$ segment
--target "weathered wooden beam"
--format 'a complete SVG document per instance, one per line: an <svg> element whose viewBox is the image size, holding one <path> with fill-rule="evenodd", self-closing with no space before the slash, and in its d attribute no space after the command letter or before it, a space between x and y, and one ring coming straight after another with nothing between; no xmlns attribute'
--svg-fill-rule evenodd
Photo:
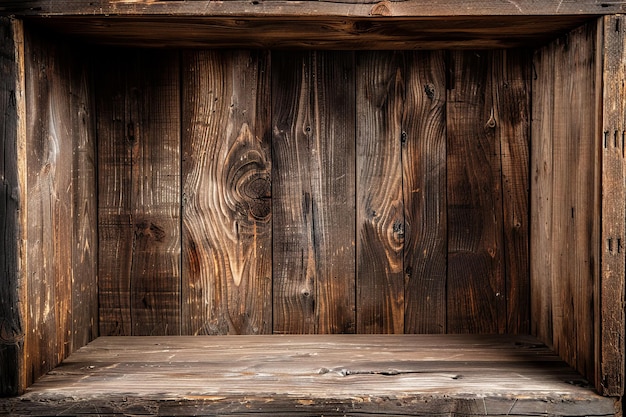
<svg viewBox="0 0 626 417"><path fill-rule="evenodd" d="M24 336L26 331L24 295L26 291L25 284L25 250L24 252L26 202L22 192L25 188L24 168L25 160L24 54L23 37L23 26L20 21L0 17L0 127L0 196L0 396L14 395L23 391L25 387L24 364Z"/></svg>
<svg viewBox="0 0 626 417"><path fill-rule="evenodd" d="M219 1L199 0L191 1L117 0L15 0L4 1L0 9L0 13L24 16L91 15L105 16L110 15L130 16L143 15L182 16L281 16L285 17L322 16L430 16L437 17L446 16L563 15L600 15L626 12L626 1L566 0L519 0L515 1L499 0L477 0L461 2L454 0L431 1L425 0L374 1L369 0L311 1L295 1L281 0L277 1L249 0Z"/></svg>

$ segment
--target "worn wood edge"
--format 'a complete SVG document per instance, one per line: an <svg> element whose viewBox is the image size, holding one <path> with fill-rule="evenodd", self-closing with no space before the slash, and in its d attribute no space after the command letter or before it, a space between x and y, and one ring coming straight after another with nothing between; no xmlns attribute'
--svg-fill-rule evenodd
<svg viewBox="0 0 626 417"><path fill-rule="evenodd" d="M24 336L27 331L27 305L26 276L27 256L25 252L27 212L26 207L27 200L22 194L26 187L26 125L25 94L24 29L22 20L11 18L0 18L0 24L6 27L7 37L2 41L9 42L13 52L10 56L1 57L0 61L6 59L11 61L8 66L13 79L9 79L9 83L13 82L11 93L14 99L14 114L5 113L10 117L15 117L15 131L8 134L16 141L12 144L3 144L2 146L13 146L16 153L16 172L11 173L9 178L16 176L17 184L6 184L13 187L11 198L15 200L17 208L12 220L18 222L15 226L16 236L15 247L12 251L17 257L16 269L2 272L11 275L16 282L14 298L18 303L13 310L12 321L18 325L17 334L2 334L0 345L4 346L13 345L14 358L4 358L14 361L17 373L11 387L4 387L0 393L0 397L19 394L23 393L27 387L25 365L25 356L28 351ZM5 172L2 181L6 183ZM0 256L8 256L5 252ZM9 336L5 341L4 336Z"/></svg>
<svg viewBox="0 0 626 417"><path fill-rule="evenodd" d="M602 221L600 246L601 256L601 267L596 316L596 361L597 371L596 386L602 394L612 396L624 396L624 343L626 335L626 322L624 308L624 277L626 260L624 246L626 231L626 212L624 200L626 196L624 148L626 125L626 108L623 95L625 91L623 77L626 71L626 44L623 33L626 20L623 16L608 16L600 19L600 38L598 49L602 51L604 60L600 73L603 96L599 98L600 128L599 147L602 148L601 163Z"/></svg>
<svg viewBox="0 0 626 417"><path fill-rule="evenodd" d="M530 0L506 1L477 1L461 4L455 0L446 0L435 2L426 0L382 1L377 2L352 0L334 1L294 1L282 0L274 1L252 0L216 1L201 0L183 2L175 1L125 0L118 1L104 0L91 1L87 0L61 1L37 0L8 0L0 8L0 14L24 16L93 15L117 15L121 16L146 15L183 16L197 15L250 16L405 16L421 16L446 17L450 16L561 15L602 15L626 12L626 1L614 1L600 2L592 0L546 0L539 2Z"/></svg>

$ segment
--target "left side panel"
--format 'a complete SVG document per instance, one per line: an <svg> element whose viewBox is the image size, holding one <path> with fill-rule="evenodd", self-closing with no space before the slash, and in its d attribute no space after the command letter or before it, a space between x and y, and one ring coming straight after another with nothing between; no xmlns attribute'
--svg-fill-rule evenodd
<svg viewBox="0 0 626 417"><path fill-rule="evenodd" d="M24 201L21 197L24 189L23 166L23 140L25 133L24 125L23 56L23 27L20 21L0 17L0 206L0 397L19 394L25 387L24 362L24 334L26 330L24 318L25 269L24 248Z"/></svg>
<svg viewBox="0 0 626 417"><path fill-rule="evenodd" d="M26 276L26 302L25 362L26 386L54 367L75 350L96 337L97 310L96 237L94 148L95 144L88 72L87 53L78 46L28 28L25 33L25 109L27 117L25 125L26 215L26 253L28 265Z"/></svg>

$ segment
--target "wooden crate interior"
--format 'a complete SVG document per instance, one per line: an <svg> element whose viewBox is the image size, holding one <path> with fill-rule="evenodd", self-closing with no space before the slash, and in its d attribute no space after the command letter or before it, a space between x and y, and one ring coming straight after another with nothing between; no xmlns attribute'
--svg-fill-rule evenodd
<svg viewBox="0 0 626 417"><path fill-rule="evenodd" d="M603 390L596 359L599 352L597 323L600 261L600 150L595 141L601 126L601 21L593 19L558 37L499 48L377 50L205 48L174 45L164 48L94 44L55 35L26 23L24 34L26 132L28 293L30 298L25 336L25 385L29 386L70 356L67 366L81 369L80 348L99 337L100 348L125 345L127 336L398 334L452 335L447 339L405 339L433 350L431 340L454 341L451 346L528 345L541 353L507 357L507 373L543 354L551 364L560 359L581 375L564 372L572 386L590 394ZM192 338L136 338L139 347L154 340L178 350ZM54 372L42 378L42 386L60 383ZM584 413L607 409L607 403L591 403ZM618 136L604 145L624 148ZM233 336L253 347L256 339ZM338 345L352 343L344 335Z"/></svg>

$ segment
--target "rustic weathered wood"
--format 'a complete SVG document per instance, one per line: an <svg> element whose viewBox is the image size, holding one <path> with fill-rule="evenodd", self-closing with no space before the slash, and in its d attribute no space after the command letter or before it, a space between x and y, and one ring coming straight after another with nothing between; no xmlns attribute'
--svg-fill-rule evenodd
<svg viewBox="0 0 626 417"><path fill-rule="evenodd" d="M492 90L496 141L499 143L502 161L502 193L504 249L504 264L506 280L507 318L507 333L518 334L529 334L530 308L529 304L530 290L529 266L529 170L530 116L531 61L529 52L525 50L494 51L492 66Z"/></svg>
<svg viewBox="0 0 626 417"><path fill-rule="evenodd" d="M229 1L204 3L199 12L195 1L178 2L167 11L156 11L166 2L154 2L146 9L135 9L131 16L118 16L130 3L116 2L117 12L101 14L100 9L76 16L59 16L34 19L38 26L95 43L120 46L173 47L195 48L200 47L262 48L347 49L477 49L523 47L541 44L588 21L585 15L551 16L506 15L494 17L484 16L478 7L466 12L479 14L465 17L463 8L456 2L445 10L419 5L410 10L402 9L409 1L391 3L386 0L375 6L366 4L352 5L336 2L279 2L267 1L259 2L264 13L247 2ZM188 7L193 7L184 18L180 14ZM448 16L461 12L461 16ZM70 9L66 8L63 13L69 13ZM434 6L440 2L429 2Z"/></svg>
<svg viewBox="0 0 626 417"><path fill-rule="evenodd" d="M402 186L401 140L402 136L403 100L405 86L403 60L403 54L396 52L361 52L357 58L357 150L356 159L357 179L356 183L357 203L357 333L404 333L405 323L403 254L404 240L404 214Z"/></svg>
<svg viewBox="0 0 626 417"><path fill-rule="evenodd" d="M179 54L174 52L144 52L130 51L106 56L98 63L99 79L108 79L109 84L103 84L98 93L99 118L98 122L100 171L99 178L99 221L101 229L100 246L101 317L100 322L101 334L167 335L180 333L180 134L180 105Z"/></svg>
<svg viewBox="0 0 626 417"><path fill-rule="evenodd" d="M551 245L553 209L553 165L552 161L553 147L552 135L554 120L554 81L555 43L553 42L534 52L533 61L532 96L532 119L530 171L531 190L530 197L530 285L531 289L530 302L531 323L530 333L551 346L553 332L552 301L553 291L551 278L548 274L552 267L552 254Z"/></svg>
<svg viewBox="0 0 626 417"><path fill-rule="evenodd" d="M553 196L551 245L552 257L550 276L552 287L553 342L555 351L566 361L591 381L595 381L595 362L594 317L591 311L594 306L600 268L599 227L600 216L599 167L600 147L598 143L601 128L598 111L599 77L601 69L601 48L597 48L597 24L593 22L555 41L554 84L554 107L552 131Z"/></svg>
<svg viewBox="0 0 626 417"><path fill-rule="evenodd" d="M73 227L72 282L72 351L83 346L98 336L98 311L97 264L98 256L97 189L95 119L91 73L89 63L84 59L85 53L76 53L77 49L68 48L66 56L70 70L69 77L69 113L73 143L72 180L72 209L71 218Z"/></svg>
<svg viewBox="0 0 626 417"><path fill-rule="evenodd" d="M27 330L25 303L26 284L24 246L25 230L24 213L26 209L24 168L25 160L25 136L24 63L23 26L20 21L0 17L0 89L0 177L0 270L2 274L0 281L0 397L21 393L25 388L25 334Z"/></svg>
<svg viewBox="0 0 626 417"><path fill-rule="evenodd" d="M495 52L481 52L450 52L448 64L449 78L447 106L447 131L448 135L447 156L448 243L447 320L447 331L453 333L506 333L506 289L504 271L503 221L500 147L496 135L495 103L493 95L492 64Z"/></svg>
<svg viewBox="0 0 626 417"><path fill-rule="evenodd" d="M273 167L272 174L274 310L274 333L353 333L355 329L355 101L354 54L350 52L313 52L309 53L277 52L272 55L272 91Z"/></svg>
<svg viewBox="0 0 626 417"><path fill-rule="evenodd" d="M614 14L626 11L626 1L609 1L602 3L595 0L545 0L541 2L530 0L505 1L477 0L460 4L454 0L442 0L435 2L424 0L413 0L376 2L372 5L372 0L304 1L293 4L286 0L273 0L254 2L239 0L217 3L207 0L197 0L182 2L175 0L133 0L125 1L103 0L5 0L0 8L0 12L7 14L13 13L23 16L88 15L120 15L124 16L149 15L180 16L198 15L257 16L273 15L278 16L346 16L431 16L435 17L450 16L494 16L509 15L513 16L534 15L542 16L557 15L591 15Z"/></svg>
<svg viewBox="0 0 626 417"><path fill-rule="evenodd" d="M404 333L446 333L447 230L446 189L446 116L445 112L446 88L445 52L432 52L406 53L404 80L405 86L401 134L403 175L402 182L404 201L404 240L405 308Z"/></svg>
<svg viewBox="0 0 626 417"><path fill-rule="evenodd" d="M72 269L72 249L73 234L71 220L71 182L73 142L69 128L69 87L65 63L61 57L63 46L32 33L26 40L27 133L28 213L27 242L28 264L28 331L26 335L28 346L26 369L29 384L54 367L70 352L71 343L72 299L71 277Z"/></svg>
<svg viewBox="0 0 626 417"><path fill-rule="evenodd" d="M602 226L601 245L600 322L600 352L599 382L598 387L605 395L620 396L624 395L624 350L626 323L624 307L625 303L625 289L624 284L626 257L625 223L626 219L625 149L626 131L626 89L624 83L626 76L626 19L622 16L604 17L603 26L603 36L604 40L603 97L602 156Z"/></svg>
<svg viewBox="0 0 626 417"><path fill-rule="evenodd" d="M184 52L183 61L183 136L182 140L184 210L183 221L183 334L245 334L272 333L272 273L270 111L269 53L244 51Z"/></svg>
<svg viewBox="0 0 626 417"><path fill-rule="evenodd" d="M47 415L79 414L230 415L270 414L275 415L390 415L461 416L474 415L505 416L567 415L572 416L613 416L617 400L600 396L587 386L585 381L539 341L530 337L498 336L418 336L410 335L376 336L371 335L289 336L163 337L102 337L75 353L59 367L32 386L26 395L0 405L0 413Z"/></svg>

